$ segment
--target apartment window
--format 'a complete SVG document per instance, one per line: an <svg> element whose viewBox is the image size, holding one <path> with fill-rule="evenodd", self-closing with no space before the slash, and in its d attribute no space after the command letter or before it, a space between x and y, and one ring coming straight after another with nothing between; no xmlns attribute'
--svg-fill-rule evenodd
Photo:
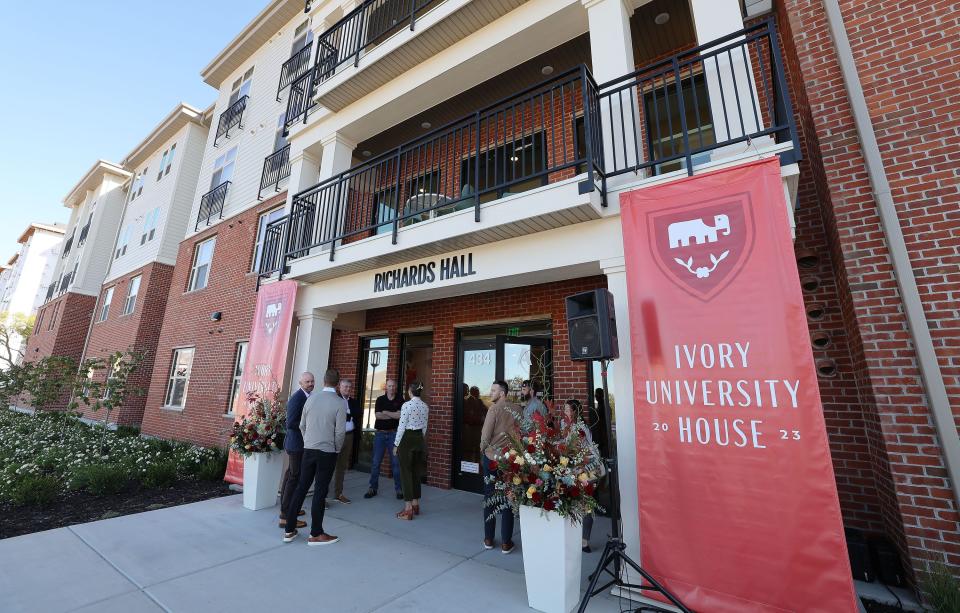
<svg viewBox="0 0 960 613"><path fill-rule="evenodd" d="M188 291L192 291L202 289L206 287L208 282L211 263L215 245L215 236L196 245L189 281Z"/></svg>
<svg viewBox="0 0 960 613"><path fill-rule="evenodd" d="M254 67L250 67L243 76L235 81L232 87L229 101L229 105L232 105L243 96L249 95L251 86L251 81Z"/></svg>
<svg viewBox="0 0 960 613"><path fill-rule="evenodd" d="M164 404L165 406L170 407L183 408L194 354L194 348L181 348L173 350L173 357Z"/></svg>
<svg viewBox="0 0 960 613"><path fill-rule="evenodd" d="M114 287L112 286L106 290L102 303L101 309L99 314L98 321L101 322L107 320L112 299L114 292Z"/></svg>
<svg viewBox="0 0 960 613"><path fill-rule="evenodd" d="M156 180L159 181L170 172L175 152L176 144L173 144L170 148L163 153L158 174Z"/></svg>
<svg viewBox="0 0 960 613"><path fill-rule="evenodd" d="M143 232L141 237L140 244L142 245L154 239L160 211L160 207L157 207L146 215L144 221Z"/></svg>
<svg viewBox="0 0 960 613"><path fill-rule="evenodd" d="M295 55L312 42L313 37L313 33L309 26L309 21L304 21L295 29L293 44L291 50L291 57Z"/></svg>
<svg viewBox="0 0 960 613"><path fill-rule="evenodd" d="M54 306L52 315L49 323L48 324L47 331L52 330L56 323L57 318L61 302L57 302Z"/></svg>
<svg viewBox="0 0 960 613"><path fill-rule="evenodd" d="M119 237L115 254L115 259L116 259L126 254L129 241L130 231L130 225L126 225L122 230Z"/></svg>
<svg viewBox="0 0 960 613"><path fill-rule="evenodd" d="M35 334L40 331L45 313L46 313L46 309L40 309L37 317L35 322L35 326L33 332Z"/></svg>
<svg viewBox="0 0 960 613"><path fill-rule="evenodd" d="M696 74L691 77L680 81L685 104L682 110L674 88L653 89L643 94L643 103L646 120L647 146L652 160L683 154L684 134L681 128L681 112L685 115L687 130L686 134L691 149L698 149L714 144L716 140L709 103L709 95L703 74ZM657 175L685 168L687 162L683 159L655 165L654 170ZM693 156L692 160L695 165L709 160L710 152L703 152Z"/></svg>
<svg viewBox="0 0 960 613"><path fill-rule="evenodd" d="M259 271L260 261L262 256L263 244L267 225L283 217L284 213L283 207L279 207L260 215L258 223L257 237L253 262L253 271Z"/></svg>
<svg viewBox="0 0 960 613"><path fill-rule="evenodd" d="M111 394L109 385L114 378L114 375L119 368L122 357L117 357L116 359L109 362L107 366L107 370L105 380L105 384L103 389L102 400L106 400L110 398ZM92 378L89 374L87 378Z"/></svg>
<svg viewBox="0 0 960 613"><path fill-rule="evenodd" d="M232 179L237 153L237 147L235 146L216 159L213 173L211 179L210 190L214 189L223 183Z"/></svg>
<svg viewBox="0 0 960 613"><path fill-rule="evenodd" d="M248 342L245 341L236 343L235 360L231 390L228 407L227 414L233 415L237 395L240 390L240 385L244 367L247 352Z"/></svg>
<svg viewBox="0 0 960 613"><path fill-rule="evenodd" d="M276 152L287 146L288 143L285 134L285 126L286 112L280 114L276 128L273 152Z"/></svg>
<svg viewBox="0 0 960 613"><path fill-rule="evenodd" d="M132 313L135 309L137 297L139 292L141 280L141 275L138 275L130 280L127 297L126 297L122 314L125 315Z"/></svg>
<svg viewBox="0 0 960 613"><path fill-rule="evenodd" d="M134 199L142 194L145 178L149 171L149 168L144 168L141 172L137 174L132 184L130 192L130 201L133 201Z"/></svg>

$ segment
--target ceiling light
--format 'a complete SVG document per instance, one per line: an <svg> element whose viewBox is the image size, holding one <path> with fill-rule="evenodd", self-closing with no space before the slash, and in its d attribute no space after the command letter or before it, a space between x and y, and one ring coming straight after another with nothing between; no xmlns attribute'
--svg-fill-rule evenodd
<svg viewBox="0 0 960 613"><path fill-rule="evenodd" d="M552 74L554 71L554 67L551 65L544 65L541 69L541 73L546 76Z"/></svg>
<svg viewBox="0 0 960 613"><path fill-rule="evenodd" d="M658 25L663 25L668 22L670 18L670 14L667 12L662 12L655 16L654 22Z"/></svg>
<svg viewBox="0 0 960 613"><path fill-rule="evenodd" d="M431 122L427 121L425 121L420 124L423 129L428 129L432 127L432 126Z"/></svg>
<svg viewBox="0 0 960 613"><path fill-rule="evenodd" d="M510 159L512 162L516 162L520 160L519 159L516 155L512 155Z"/></svg>
<svg viewBox="0 0 960 613"><path fill-rule="evenodd" d="M364 157L370 157L372 154L373 153L369 150L364 150L363 149L362 154Z"/></svg>

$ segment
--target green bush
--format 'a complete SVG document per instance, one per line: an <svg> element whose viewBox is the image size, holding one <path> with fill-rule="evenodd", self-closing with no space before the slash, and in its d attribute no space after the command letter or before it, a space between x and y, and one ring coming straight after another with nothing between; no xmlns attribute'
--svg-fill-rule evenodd
<svg viewBox="0 0 960 613"><path fill-rule="evenodd" d="M17 505L46 506L53 502L59 493L59 481L51 475L42 475L28 474L18 480L14 485L10 493L11 500Z"/></svg>
<svg viewBox="0 0 960 613"><path fill-rule="evenodd" d="M95 495L115 494L122 490L129 483L130 475L127 468L116 464L95 464L80 467L74 472L73 487L77 489L85 489Z"/></svg>
<svg viewBox="0 0 960 613"><path fill-rule="evenodd" d="M202 480L211 481L221 480L225 474L227 462L227 453L220 452L216 457L199 464L196 473L197 477Z"/></svg>
<svg viewBox="0 0 960 613"><path fill-rule="evenodd" d="M141 481L144 486L148 488L155 488L168 487L176 481L177 477L177 466L175 462L170 460L150 465L147 469Z"/></svg>
<svg viewBox="0 0 960 613"><path fill-rule="evenodd" d="M923 582L923 587L929 597L930 603L936 613L955 613L960 610L960 583L953 575L948 567L941 562L931 562L931 569Z"/></svg>
<svg viewBox="0 0 960 613"><path fill-rule="evenodd" d="M132 426L118 425L115 431L118 436L125 437L131 437L140 435L140 428L136 426Z"/></svg>

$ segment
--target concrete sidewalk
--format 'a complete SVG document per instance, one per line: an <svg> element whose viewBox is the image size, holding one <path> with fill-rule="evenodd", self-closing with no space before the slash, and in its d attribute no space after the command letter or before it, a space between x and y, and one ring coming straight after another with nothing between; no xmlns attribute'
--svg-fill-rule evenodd
<svg viewBox="0 0 960 613"><path fill-rule="evenodd" d="M403 504L393 497L389 478L380 496L365 501L366 475L348 472L345 494L354 501L350 506L332 502L324 523L326 531L341 537L341 542L327 547L307 547L303 538L283 545L276 508L252 513L242 508L239 495L0 540L0 611L20 612L91 611L122 612L191 611L300 610L345 611L490 612L527 611L520 538L514 537L519 546L511 556L482 548L481 499L476 494L425 487L422 515L410 523L393 517ZM597 562L610 524L598 517L592 541L595 552L583 557L584 579ZM589 611L620 611L620 601L607 595L592 602Z"/></svg>

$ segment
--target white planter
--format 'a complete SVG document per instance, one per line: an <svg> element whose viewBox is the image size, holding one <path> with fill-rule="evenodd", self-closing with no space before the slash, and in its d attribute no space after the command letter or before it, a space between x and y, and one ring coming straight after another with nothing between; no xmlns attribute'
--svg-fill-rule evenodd
<svg viewBox="0 0 960 613"><path fill-rule="evenodd" d="M581 578L581 526L573 524L553 511L544 513L540 508L520 506L520 516L522 547L528 604L531 608L548 613L570 613L579 603Z"/></svg>
<svg viewBox="0 0 960 613"><path fill-rule="evenodd" d="M254 453L244 459L243 486L243 507L252 510L258 510L271 507L275 505L283 469L283 452L277 451L269 453Z"/></svg>

